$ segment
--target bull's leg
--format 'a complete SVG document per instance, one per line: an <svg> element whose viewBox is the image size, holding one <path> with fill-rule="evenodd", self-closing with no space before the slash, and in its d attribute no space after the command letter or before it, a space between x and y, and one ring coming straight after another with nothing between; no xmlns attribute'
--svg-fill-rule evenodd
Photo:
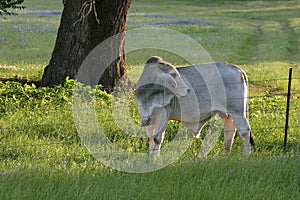
<svg viewBox="0 0 300 200"><path fill-rule="evenodd" d="M154 141L155 145L153 150L153 154L158 154L160 153L161 145L163 141L164 137L164 132L166 131L163 131L163 132L154 137Z"/></svg>
<svg viewBox="0 0 300 200"><path fill-rule="evenodd" d="M147 126L146 129L146 133L149 139L149 154L152 154L155 147L154 137L154 133L155 129L154 125L149 125L151 126Z"/></svg>
<svg viewBox="0 0 300 200"><path fill-rule="evenodd" d="M240 138L242 139L243 143L244 154L246 155L250 155L250 126L248 121L246 117L240 115L235 114L231 115L233 119L239 134Z"/></svg>
<svg viewBox="0 0 300 200"><path fill-rule="evenodd" d="M199 122L198 128L196 132L193 133L195 139L199 139L201 134L201 131L203 127L209 119Z"/></svg>
<svg viewBox="0 0 300 200"><path fill-rule="evenodd" d="M155 130L156 126L155 125L151 125L147 127L146 128L147 135L149 138L149 155L154 154L159 154L161 146L162 143L164 138L165 128L157 134L155 136Z"/></svg>
<svg viewBox="0 0 300 200"><path fill-rule="evenodd" d="M201 131L203 127L207 122L208 121L212 118L210 117L206 119L204 119L204 120L197 123L194 123L182 122L184 125L186 127L191 130L192 130L194 138L197 139L199 139L201 134Z"/></svg>
<svg viewBox="0 0 300 200"><path fill-rule="evenodd" d="M223 122L224 134L224 143L225 149L226 151L230 151L232 147L234 138L236 132L234 122L230 115L225 115L227 116L222 117Z"/></svg>

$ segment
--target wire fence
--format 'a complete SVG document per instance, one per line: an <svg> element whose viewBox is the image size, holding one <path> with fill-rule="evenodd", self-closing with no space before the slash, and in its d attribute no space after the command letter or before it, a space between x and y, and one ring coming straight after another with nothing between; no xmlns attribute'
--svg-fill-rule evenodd
<svg viewBox="0 0 300 200"><path fill-rule="evenodd" d="M76 132L76 125L81 125L77 123L95 124L96 123L116 123L129 121L133 121L127 117L111 117L79 122L74 122L72 114L74 108L70 107L67 108L63 107L45 107L37 105L35 108L9 109L4 109L0 110L0 115L2 119L0 122L0 147L7 157L7 150L12 150L24 147L36 148L37 149L47 146L66 145L73 143L80 143L80 140L76 134L70 134L70 130L65 134L64 130L69 129L74 132ZM300 147L300 93L298 89L291 92L291 105L289 109L289 123L288 128L284 122L286 111L286 102L288 93L270 93L262 95L249 95L250 106L249 110L250 118L254 125L250 128L259 135L258 139L264 138L263 133L275 133L278 137L274 137L276 142L262 139L264 142L256 141L259 146L283 146L284 141L283 140L284 130L287 128L291 134L291 140L288 135L287 145L292 144L292 148L299 151ZM11 123L16 118L9 116L14 116L23 115L27 117L36 112L36 110L53 115L60 113L59 120L56 119L54 123L50 121L45 122L41 119L35 121L34 116L25 122L26 124L19 122ZM46 135L55 135L55 139L51 142L51 136L47 141L33 139L30 143L21 143L15 142L11 143L9 139L13 138L15 133L18 132L15 137L19 137L23 133L27 136L34 134L39 134L39 130L44 137L49 137ZM255 80L249 81L249 85L262 85L267 89L271 83L286 82L290 79L286 78L273 78L275 79ZM127 110L133 107L128 105L118 106L111 105L108 107L95 106L94 109L96 113L105 111L105 115L111 115L111 110L113 109L118 110L123 109ZM292 80L294 85L299 85L300 78L294 77ZM265 119L256 119L255 113L260 113L260 117ZM19 90L12 87L10 93ZM78 108L86 111L90 108ZM5 122L9 122L9 126L5 126ZM281 97L277 102L276 97ZM34 135L31 137L35 138L38 136ZM235 83L225 83L228 84L237 84ZM264 102L258 100L260 100L267 100ZM142 139L147 138L144 135ZM79 154L73 155L76 156L80 156ZM266 105L260 105L260 103L264 104ZM64 115L68 117L63 118ZM41 157L37 159L43 159Z"/></svg>

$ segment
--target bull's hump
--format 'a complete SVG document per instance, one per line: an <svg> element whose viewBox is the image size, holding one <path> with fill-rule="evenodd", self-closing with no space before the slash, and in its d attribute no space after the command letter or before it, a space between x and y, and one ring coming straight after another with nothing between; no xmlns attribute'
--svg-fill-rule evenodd
<svg viewBox="0 0 300 200"><path fill-rule="evenodd" d="M146 64L157 63L161 62L162 60L162 58L158 56L152 56L151 58L147 60Z"/></svg>

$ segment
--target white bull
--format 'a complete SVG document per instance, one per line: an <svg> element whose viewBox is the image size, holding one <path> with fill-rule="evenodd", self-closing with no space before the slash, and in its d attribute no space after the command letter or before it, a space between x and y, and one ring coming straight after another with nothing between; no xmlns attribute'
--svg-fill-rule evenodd
<svg viewBox="0 0 300 200"><path fill-rule="evenodd" d="M141 121L141 125L146 127L147 136L150 140L149 149L150 154L159 152L163 141L168 120L174 120L179 121L190 130L192 130L195 137L199 137L202 128L209 119L216 114L219 114L223 121L225 150L230 152L237 127L239 134L243 141L244 154L250 155L250 144L255 145L248 120L248 83L246 75L244 71L234 65L223 62L219 62L203 64L177 68L164 61L159 56L153 56L146 63L142 74L136 85L135 94L135 100L138 106Z"/></svg>

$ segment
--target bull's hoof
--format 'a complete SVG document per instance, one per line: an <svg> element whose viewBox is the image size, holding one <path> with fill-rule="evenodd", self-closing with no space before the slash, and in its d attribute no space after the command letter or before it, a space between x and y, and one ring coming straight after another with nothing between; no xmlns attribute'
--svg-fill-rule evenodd
<svg viewBox="0 0 300 200"><path fill-rule="evenodd" d="M201 134L199 133L197 134L193 134L194 139L197 140L201 139L200 135L201 137Z"/></svg>

